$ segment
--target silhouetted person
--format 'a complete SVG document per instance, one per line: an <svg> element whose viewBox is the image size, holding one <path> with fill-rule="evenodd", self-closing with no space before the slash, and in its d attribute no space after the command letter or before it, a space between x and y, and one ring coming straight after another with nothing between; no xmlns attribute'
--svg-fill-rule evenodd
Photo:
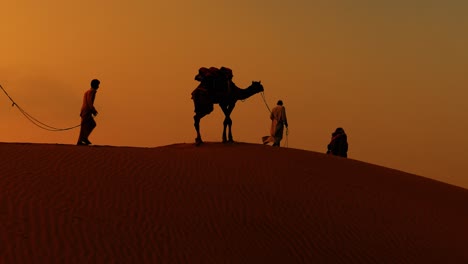
<svg viewBox="0 0 468 264"><path fill-rule="evenodd" d="M263 142L264 144L268 144L269 142L273 142L273 146L275 146L279 147L280 145L280 141L282 140L283 136L284 126L288 127L288 124L286 115L286 111L284 106L282 100L278 100L277 104L272 110L270 116L270 118L272 121L270 132L271 136L263 138Z"/></svg>
<svg viewBox="0 0 468 264"><path fill-rule="evenodd" d="M332 134L331 142L328 144L327 149L327 154L331 154L333 155L342 157L347 158L348 144L347 140L347 136L343 128L339 127Z"/></svg>
<svg viewBox="0 0 468 264"><path fill-rule="evenodd" d="M85 93L83 97L83 102L80 114L81 118L81 125L80 132L78 140L77 145L87 145L92 144L88 139L89 136L95 127L96 127L96 123L93 117L97 115L98 113L94 106L95 99L97 90L100 84L100 81L94 78L91 82L91 88L87 91Z"/></svg>

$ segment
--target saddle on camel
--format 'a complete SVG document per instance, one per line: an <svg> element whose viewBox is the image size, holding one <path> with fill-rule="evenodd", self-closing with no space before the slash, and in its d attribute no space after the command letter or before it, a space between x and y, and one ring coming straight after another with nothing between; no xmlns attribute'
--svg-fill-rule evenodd
<svg viewBox="0 0 468 264"><path fill-rule="evenodd" d="M191 94L193 99L199 95L203 96L207 96L212 101L209 103L220 103L216 99L221 97L225 94L231 93L232 87L236 85L232 83L233 74L231 69L224 67L219 68L213 67L208 68L204 67L201 67L194 79L200 82L200 83L196 89Z"/></svg>

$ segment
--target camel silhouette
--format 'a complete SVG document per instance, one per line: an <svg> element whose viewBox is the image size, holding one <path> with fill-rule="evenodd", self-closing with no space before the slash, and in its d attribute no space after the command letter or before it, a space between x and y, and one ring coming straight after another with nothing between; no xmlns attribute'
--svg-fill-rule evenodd
<svg viewBox="0 0 468 264"><path fill-rule="evenodd" d="M214 104L218 104L222 110L225 116L223 126L222 143L234 142L232 134L232 121L230 116L238 100L244 100L257 93L264 91L262 84L258 81L252 81L252 84L246 88L239 88L232 81L233 73L229 68L223 67L219 69L214 67L208 68L203 67L199 69L199 73L195 76L195 80L200 81L200 85L192 92L192 97L195 107L194 124L197 134L195 141L196 145L203 143L200 132L200 120L205 116L212 112L214 108ZM226 134L226 128L228 128L228 137Z"/></svg>

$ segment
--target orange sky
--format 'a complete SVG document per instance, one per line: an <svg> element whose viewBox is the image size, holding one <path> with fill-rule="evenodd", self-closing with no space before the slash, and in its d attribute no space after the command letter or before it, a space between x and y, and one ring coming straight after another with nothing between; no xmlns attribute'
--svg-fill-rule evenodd
<svg viewBox="0 0 468 264"><path fill-rule="evenodd" d="M226 66L233 69L235 83L240 87L246 87L254 80L262 80L270 107L283 98L289 117L289 147L324 152L333 129L342 125L348 134L351 158L422 175L468 188L465 164L468 160L468 139L463 135L468 128L467 86L468 82L468 35L468 1L381 1L359 0L311 1L293 0L288 2L272 0L246 1L155 1L143 0L135 1L111 0L99 1L18 0L0 4L0 37L0 83L23 108L40 120L53 126L66 127L78 124L82 95L94 77L102 80L95 104L100 113L97 119L98 126L89 139L97 144L152 147L194 141L193 108L190 93L199 84L193 79L199 67ZM74 143L79 131L49 132L40 130L23 118L4 95L0 95L0 142ZM239 103L232 114L234 140L256 143L269 131L269 113L259 94ZM201 130L204 141L221 141L223 115L217 106L213 113L202 119Z"/></svg>

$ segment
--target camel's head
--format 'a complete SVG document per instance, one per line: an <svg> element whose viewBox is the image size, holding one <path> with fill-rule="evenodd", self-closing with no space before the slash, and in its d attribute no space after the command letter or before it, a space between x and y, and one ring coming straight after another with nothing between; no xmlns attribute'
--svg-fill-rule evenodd
<svg viewBox="0 0 468 264"><path fill-rule="evenodd" d="M257 93L262 92L264 91L263 84L262 86L261 81L252 81L252 83L251 88Z"/></svg>

